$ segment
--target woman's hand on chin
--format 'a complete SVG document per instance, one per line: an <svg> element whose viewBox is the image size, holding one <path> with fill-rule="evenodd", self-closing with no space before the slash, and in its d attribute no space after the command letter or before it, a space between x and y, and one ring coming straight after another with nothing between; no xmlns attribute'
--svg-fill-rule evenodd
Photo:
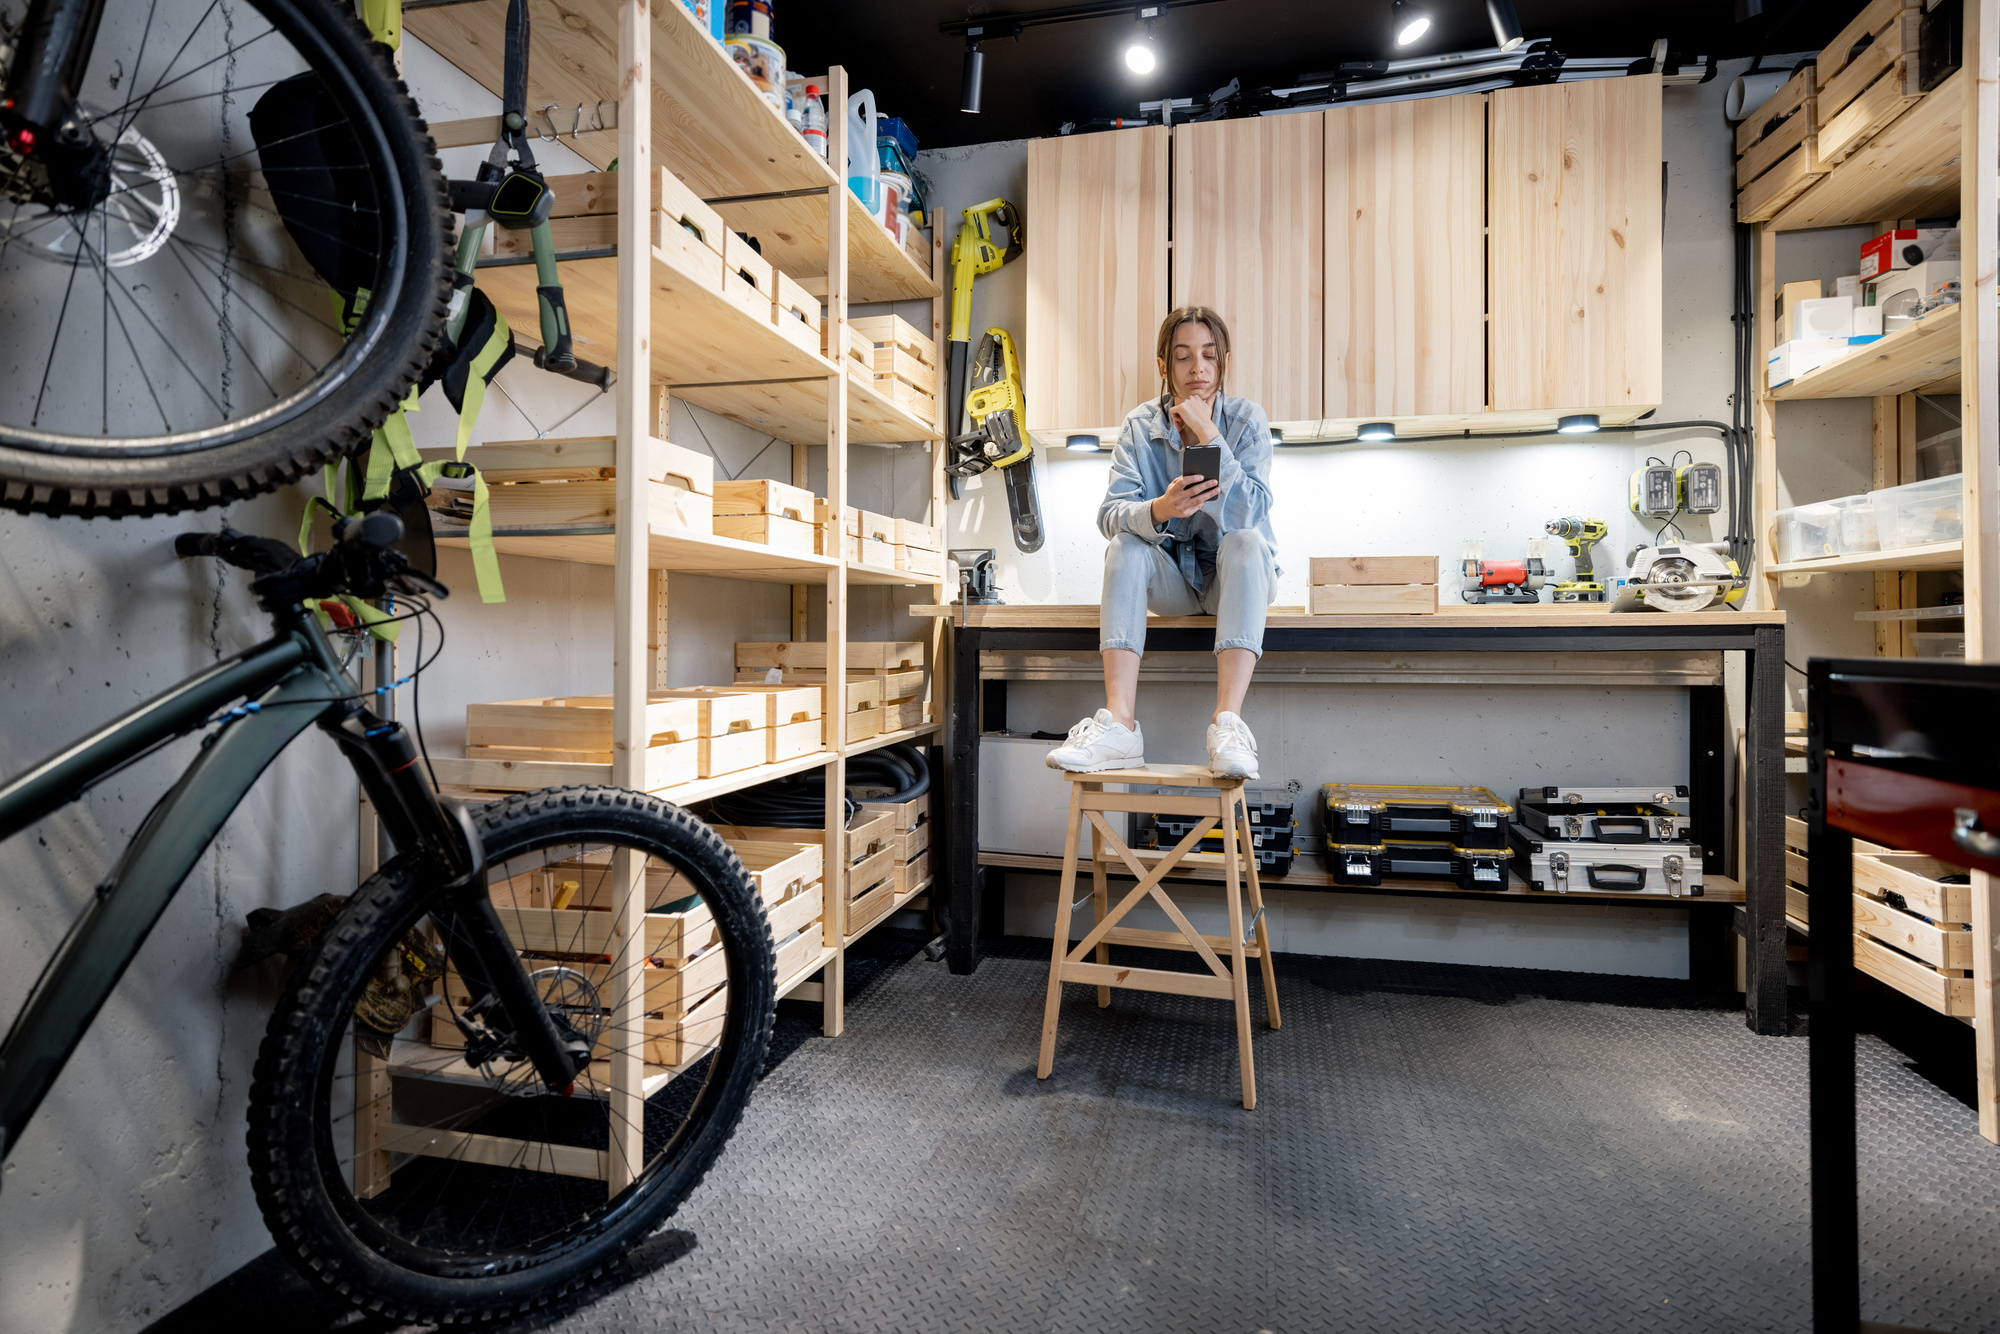
<svg viewBox="0 0 2000 1334"><path fill-rule="evenodd" d="M1205 396L1197 394L1177 401L1170 409L1170 415L1177 428L1194 437L1197 443L1207 444L1220 434L1213 422L1212 409L1212 394Z"/></svg>

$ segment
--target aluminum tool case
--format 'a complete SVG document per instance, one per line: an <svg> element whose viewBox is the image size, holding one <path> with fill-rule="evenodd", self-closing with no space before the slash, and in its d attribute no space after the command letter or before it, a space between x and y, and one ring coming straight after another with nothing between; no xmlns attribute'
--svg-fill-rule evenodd
<svg viewBox="0 0 2000 1334"><path fill-rule="evenodd" d="M1550 839L1633 844L1652 842L1684 842L1690 838L1690 815L1650 802L1582 801L1574 804L1523 801L1519 805L1519 823Z"/></svg>
<svg viewBox="0 0 2000 1334"><path fill-rule="evenodd" d="M1506 830L1515 808L1483 787L1349 784L1327 783L1322 787L1322 806L1327 844L1347 847L1383 844L1391 840L1445 843L1467 850L1506 849Z"/></svg>
<svg viewBox="0 0 2000 1334"><path fill-rule="evenodd" d="M1636 897L1703 897L1703 855L1700 846L1691 842L1613 843L1551 839L1518 822L1510 827L1511 869L1531 890L1554 893L1587 892L1625 892Z"/></svg>
<svg viewBox="0 0 2000 1334"><path fill-rule="evenodd" d="M1587 786L1553 785L1519 789L1520 804L1567 805L1598 803L1647 803L1664 807L1684 816L1691 812L1688 786L1671 784L1651 786Z"/></svg>

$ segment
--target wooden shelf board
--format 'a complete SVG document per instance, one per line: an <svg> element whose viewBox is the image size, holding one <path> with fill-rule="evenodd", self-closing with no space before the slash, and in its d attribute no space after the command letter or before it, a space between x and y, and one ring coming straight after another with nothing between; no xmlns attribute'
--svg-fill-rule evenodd
<svg viewBox="0 0 2000 1334"><path fill-rule="evenodd" d="M820 972L839 952L835 947L822 945L821 950L805 965L789 978L781 980L777 988L777 999L784 999ZM818 929L821 924L818 918L808 925L808 929Z"/></svg>
<svg viewBox="0 0 2000 1334"><path fill-rule="evenodd" d="M1272 607L1267 618L1267 628L1292 629L1388 628L1413 630L1431 626L1460 630L1499 627L1566 628L1588 620L1614 617L1633 626L1678 626L1784 624L1784 613L1773 611L1702 611L1682 613L1613 613L1601 605L1542 604L1534 609L1502 605L1453 607L1428 614L1391 616L1312 616L1297 607ZM963 606L955 604L912 604L906 614L918 618L936 618L983 628L1049 629L1086 629L1098 627L1100 610L1096 604L1010 604ZM1213 628L1214 617L1148 617L1148 628Z"/></svg>
<svg viewBox="0 0 2000 1334"><path fill-rule="evenodd" d="M849 581L854 584L917 586L933 586L941 582L939 578L901 570L890 570L864 564L850 559L847 564Z"/></svg>
<svg viewBox="0 0 2000 1334"><path fill-rule="evenodd" d="M726 537L657 530L650 535L650 568L761 582L792 584L826 584L837 564L832 558L785 550ZM518 534L503 529L495 533L494 546L500 553L610 566L615 564L615 533L607 528L570 533ZM466 548L470 541L464 537L439 537L438 545Z"/></svg>
<svg viewBox="0 0 2000 1334"><path fill-rule="evenodd" d="M889 745L910 741L940 733L943 727L942 721L932 721L918 727L882 734L846 745L843 750L843 754L850 757L885 747Z"/></svg>
<svg viewBox="0 0 2000 1334"><path fill-rule="evenodd" d="M415 1079L483 1088L491 1087L482 1074L468 1065L456 1050L434 1047L427 1043L398 1038L393 1044L388 1072L394 1078ZM642 1091L649 1097L692 1068L705 1056L706 1052L680 1065L669 1067L646 1064ZM575 1097L602 1097L609 1084L609 1061L592 1062L598 1068L594 1082L579 1078Z"/></svg>
<svg viewBox="0 0 2000 1334"><path fill-rule="evenodd" d="M1884 570L1950 570L1962 568L1964 547L1961 540L1882 552L1862 553L1764 566L1767 574L1856 572Z"/></svg>
<svg viewBox="0 0 2000 1334"><path fill-rule="evenodd" d="M655 162L668 168L706 200L801 190L845 189L832 167L818 157L681 4L653 5L653 153ZM618 0L529 0L531 25L529 106L617 105ZM478 1L412 10L403 26L495 95L503 91L506 0ZM726 223L758 235L766 257L797 279L826 273L828 214L824 194L783 201L718 205ZM849 193L848 208L850 300L928 299L938 293L937 283ZM601 132L563 140L602 171L617 154L617 134Z"/></svg>
<svg viewBox="0 0 2000 1334"><path fill-rule="evenodd" d="M1953 305L1867 345L1838 360L1766 392L1770 399L1780 401L1889 396L1923 388L1938 393L1957 392L1961 366L1960 307Z"/></svg>
<svg viewBox="0 0 2000 1334"><path fill-rule="evenodd" d="M1597 407L1580 407L1558 411L1517 411L1401 417L1369 417L1271 422L1287 442L1335 443L1353 441L1360 426L1382 419L1391 422L1406 440L1418 440L1427 436L1440 437L1443 443L1469 432L1472 436L1526 432L1553 434L1560 417L1573 413L1595 412L1607 434L1634 422L1658 405L1620 405ZM1037 443L1049 448L1061 448L1068 434L1096 434L1108 448L1118 437L1122 426L1114 423L1107 425L1033 426L1029 433Z"/></svg>
<svg viewBox="0 0 2000 1334"><path fill-rule="evenodd" d="M568 784L610 784L612 769L610 764L474 759L458 757L433 757L430 762L441 786L500 791L529 790ZM713 778L696 780L659 789L652 794L685 805L830 764L836 753L825 749L789 760L757 766Z"/></svg>
<svg viewBox="0 0 2000 1334"><path fill-rule="evenodd" d="M1329 873L1315 865L1317 853L1296 853L1291 873L1283 877L1264 875L1261 883L1269 889L1298 888L1358 893L1407 893L1446 894L1471 898L1529 898L1539 901L1623 902L1656 906L1684 906L1706 903L1741 903L1746 900L1740 883L1727 876L1704 876L1705 894L1701 897L1670 898L1665 896L1576 891L1566 894L1532 891L1510 871L1507 889L1494 891L1462 890L1444 880L1390 879L1375 887L1335 886ZM1058 856L980 851L978 864L1059 875L1064 861ZM1220 883L1224 878L1221 866L1191 866L1185 863L1169 872L1167 877ZM1110 872L1114 878L1133 879L1127 870L1114 864ZM1143 857L1147 850L1136 850Z"/></svg>
<svg viewBox="0 0 2000 1334"><path fill-rule="evenodd" d="M1968 71L1961 69L1911 106L1903 114L1798 196L1766 225L1781 231L1876 223L1884 219L1954 215L1959 212L1961 127Z"/></svg>

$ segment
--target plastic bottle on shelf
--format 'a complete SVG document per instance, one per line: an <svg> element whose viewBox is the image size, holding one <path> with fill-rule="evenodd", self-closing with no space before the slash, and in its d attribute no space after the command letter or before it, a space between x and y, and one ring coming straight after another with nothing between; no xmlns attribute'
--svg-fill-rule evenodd
<svg viewBox="0 0 2000 1334"><path fill-rule="evenodd" d="M827 115L817 85L807 84L798 122L800 131L809 147L822 158L826 158L828 127Z"/></svg>

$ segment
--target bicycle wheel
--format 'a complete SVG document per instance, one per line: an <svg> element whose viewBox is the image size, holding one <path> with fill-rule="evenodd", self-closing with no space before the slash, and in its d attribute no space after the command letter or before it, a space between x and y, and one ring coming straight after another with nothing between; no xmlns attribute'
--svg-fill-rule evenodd
<svg viewBox="0 0 2000 1334"><path fill-rule="evenodd" d="M15 511L120 517L212 506L276 487L365 442L426 367L442 331L450 278L450 220L441 172L423 123L387 58L351 15L322 0L216 0L208 5L108 0L78 99L76 129L99 149L89 170L51 167L47 151L0 134L0 328L8 329L12 354L0 360L0 504ZM349 334L328 293L335 282L365 293ZM0 29L0 63L17 44Z"/></svg>
<svg viewBox="0 0 2000 1334"><path fill-rule="evenodd" d="M506 1040L504 1013L480 1005L442 950L432 914L442 895L394 863L364 884L293 978L271 1019L255 1071L250 1107L249 1154L258 1201L277 1245L310 1280L371 1311L403 1320L485 1320L538 1307L589 1282L662 1221L703 1177L734 1130L768 1051L775 1004L771 936L763 905L736 855L707 827L674 805L620 789L563 788L516 796L477 812L490 864L488 889L557 1023L592 1041L593 1059L567 1097L550 1094ZM638 976L616 970L615 911L634 892L646 896L648 956ZM610 1088L612 1060L634 1051L645 1057L646 1091L635 1115ZM615 1011L628 982L643 988L645 1021L620 1029ZM646 866L642 889L617 874L623 853Z"/></svg>

